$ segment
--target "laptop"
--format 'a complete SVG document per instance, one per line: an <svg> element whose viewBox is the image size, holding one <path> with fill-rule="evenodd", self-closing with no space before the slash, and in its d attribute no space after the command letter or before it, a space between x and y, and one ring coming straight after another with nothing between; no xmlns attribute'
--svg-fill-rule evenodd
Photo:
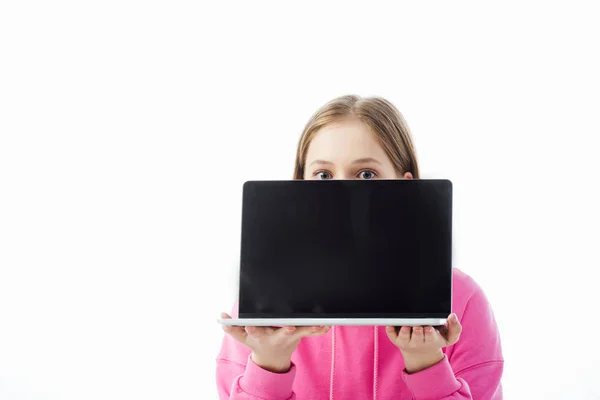
<svg viewBox="0 0 600 400"><path fill-rule="evenodd" d="M449 180L410 180L248 181L243 187L242 224L239 281L238 318L218 320L222 324L241 326L333 326L337 325L370 326L438 326L444 324L451 312L452 285L452 184Z"/></svg>

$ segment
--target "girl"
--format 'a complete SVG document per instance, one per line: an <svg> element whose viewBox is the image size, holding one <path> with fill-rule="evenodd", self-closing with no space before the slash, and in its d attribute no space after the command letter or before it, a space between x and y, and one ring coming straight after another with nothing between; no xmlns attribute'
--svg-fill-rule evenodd
<svg viewBox="0 0 600 400"><path fill-rule="evenodd" d="M439 329L431 327L403 327L398 331L393 327L285 327L279 329L256 327L223 327L226 333L217 362L217 383L220 399L304 400L337 399L502 399L501 380L503 361L500 340L494 316L483 292L471 278L457 269L453 269L453 311L446 326ZM419 179L419 169L410 133L401 113L389 102L381 98L361 98L357 96L343 96L326 104L311 117L301 136L297 152L294 179Z"/></svg>

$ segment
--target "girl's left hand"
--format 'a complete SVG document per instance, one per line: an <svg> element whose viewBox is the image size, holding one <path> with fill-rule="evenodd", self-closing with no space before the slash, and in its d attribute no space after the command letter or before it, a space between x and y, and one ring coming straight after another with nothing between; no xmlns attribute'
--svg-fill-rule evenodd
<svg viewBox="0 0 600 400"><path fill-rule="evenodd" d="M462 329L457 317L454 313L449 316L447 324L437 329L430 326L423 327L419 326L412 327L408 326L403 326L397 332L395 327L390 326L386 327L386 332L389 338L400 350L404 358L406 371L409 373L415 373L430 367L438 363L444 358L443 347L454 345L459 339Z"/></svg>

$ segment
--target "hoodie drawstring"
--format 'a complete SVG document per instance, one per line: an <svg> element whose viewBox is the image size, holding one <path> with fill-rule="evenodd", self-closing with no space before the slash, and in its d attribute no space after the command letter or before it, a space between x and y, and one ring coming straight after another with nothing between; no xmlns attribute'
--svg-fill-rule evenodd
<svg viewBox="0 0 600 400"><path fill-rule="evenodd" d="M332 341L331 345L332 349L331 368L330 381L330 389L329 400L333 400L333 387L334 383L335 363L335 336L336 328L334 325L332 328Z"/></svg>
<svg viewBox="0 0 600 400"><path fill-rule="evenodd" d="M377 400L378 377L378 338L379 334L378 333L379 331L377 326L375 326L374 329L374 351L373 366L374 370L373 373L373 400Z"/></svg>
<svg viewBox="0 0 600 400"><path fill-rule="evenodd" d="M373 375L373 400L377 400L378 378L378 354L379 350L378 347L379 335L378 328L374 326L374 340ZM336 330L334 325L332 328L332 335L331 344L332 350L331 365L330 384L330 388L329 399L334 400L333 395L334 382L335 368L335 346L336 342L335 335Z"/></svg>

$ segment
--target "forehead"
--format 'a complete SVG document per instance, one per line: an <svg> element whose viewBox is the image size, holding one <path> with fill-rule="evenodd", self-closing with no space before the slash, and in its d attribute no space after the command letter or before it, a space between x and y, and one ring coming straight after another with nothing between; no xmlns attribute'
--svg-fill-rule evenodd
<svg viewBox="0 0 600 400"><path fill-rule="evenodd" d="M350 162L357 159L366 158L385 159L387 155L368 125L358 120L346 120L325 126L318 131L309 146L306 159L307 164L314 160L324 160L336 163Z"/></svg>

